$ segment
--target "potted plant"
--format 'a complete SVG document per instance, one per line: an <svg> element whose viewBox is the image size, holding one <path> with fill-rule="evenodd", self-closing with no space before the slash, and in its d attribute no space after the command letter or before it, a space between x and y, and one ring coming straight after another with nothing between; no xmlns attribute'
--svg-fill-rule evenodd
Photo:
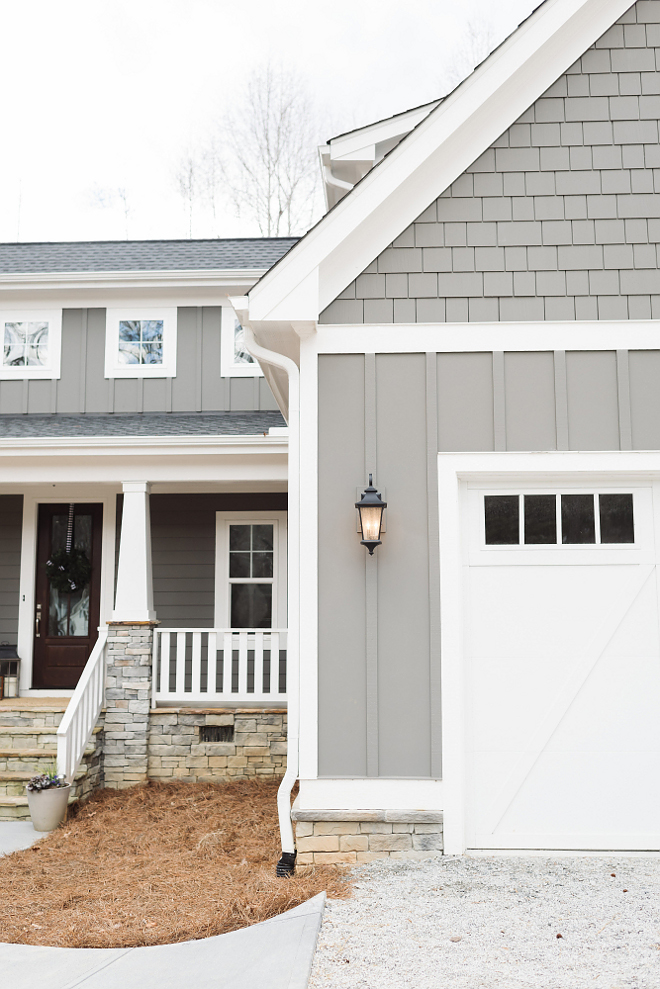
<svg viewBox="0 0 660 989"><path fill-rule="evenodd" d="M66 812L71 785L65 780L64 776L58 776L54 771L34 776L27 784L27 796L30 813L34 829L41 832L47 832L55 830L64 819Z"/></svg>

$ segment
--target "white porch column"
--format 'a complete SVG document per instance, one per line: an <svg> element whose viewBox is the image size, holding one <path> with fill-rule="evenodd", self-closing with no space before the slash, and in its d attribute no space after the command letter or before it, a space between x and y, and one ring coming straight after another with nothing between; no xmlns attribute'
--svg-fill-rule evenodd
<svg viewBox="0 0 660 989"><path fill-rule="evenodd" d="M113 621L126 622L142 622L153 621L156 617L153 605L152 568L149 499L149 482L123 482L124 498L121 531L117 583Z"/></svg>

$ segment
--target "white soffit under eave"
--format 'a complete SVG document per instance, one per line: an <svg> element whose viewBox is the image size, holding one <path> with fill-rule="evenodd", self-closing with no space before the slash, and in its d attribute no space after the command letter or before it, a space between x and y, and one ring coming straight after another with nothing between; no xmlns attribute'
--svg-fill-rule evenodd
<svg viewBox="0 0 660 989"><path fill-rule="evenodd" d="M629 0L546 0L486 61L434 110L271 270L250 292L250 320L313 320L412 222L512 125L540 96L634 4Z"/></svg>

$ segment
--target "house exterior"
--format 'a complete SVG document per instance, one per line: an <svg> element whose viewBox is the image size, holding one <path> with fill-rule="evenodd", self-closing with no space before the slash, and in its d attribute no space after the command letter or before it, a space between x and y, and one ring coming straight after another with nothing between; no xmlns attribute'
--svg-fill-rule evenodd
<svg viewBox="0 0 660 989"><path fill-rule="evenodd" d="M296 242L293 238L239 240L0 245L0 312L4 346L0 377L0 640L16 648L20 661L19 697L0 702L0 818L26 815L24 782L59 743L61 763L83 794L96 785L122 786L148 778L201 778L281 774L286 752L286 627L287 427L258 364L247 352L228 296L245 291ZM53 580L47 561L59 566L71 551L86 558L90 571L74 589Z"/></svg>
<svg viewBox="0 0 660 989"><path fill-rule="evenodd" d="M295 855L287 801L295 777L298 862L345 862L491 849L660 850L660 646L658 636L658 507L660 503L660 137L660 0L547 0L467 80L439 103L340 137L321 149L331 211L243 297L233 301L248 341L289 420L289 516L289 762L280 802L284 857ZM386 504L386 530L372 556L361 546L354 506L371 475Z"/></svg>

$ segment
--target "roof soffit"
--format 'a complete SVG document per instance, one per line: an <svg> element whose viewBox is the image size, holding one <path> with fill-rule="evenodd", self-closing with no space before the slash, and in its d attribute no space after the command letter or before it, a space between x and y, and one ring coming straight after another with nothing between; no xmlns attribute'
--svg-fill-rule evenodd
<svg viewBox="0 0 660 989"><path fill-rule="evenodd" d="M634 4L628 0L546 0L480 67L434 110L274 267L250 292L250 319L265 323L272 320L314 320L337 295L525 112L592 44Z"/></svg>

